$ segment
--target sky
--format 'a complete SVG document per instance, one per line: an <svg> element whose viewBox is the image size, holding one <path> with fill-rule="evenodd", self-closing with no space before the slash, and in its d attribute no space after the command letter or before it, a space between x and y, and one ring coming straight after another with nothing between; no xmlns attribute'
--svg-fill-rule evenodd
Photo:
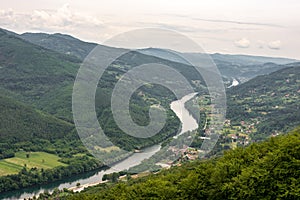
<svg viewBox="0 0 300 200"><path fill-rule="evenodd" d="M19 33L30 32L65 33L86 41L102 43L115 35L128 31L141 28L161 28L176 31L190 38L199 44L207 53L243 54L286 57L300 59L300 12L300 0L221 0L137 0L84 0L22 0L0 0L0 27Z"/></svg>

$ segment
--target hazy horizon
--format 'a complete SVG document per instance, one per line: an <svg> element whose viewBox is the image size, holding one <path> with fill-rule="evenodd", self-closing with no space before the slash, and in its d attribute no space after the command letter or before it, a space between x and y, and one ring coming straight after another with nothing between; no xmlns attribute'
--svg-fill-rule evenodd
<svg viewBox="0 0 300 200"><path fill-rule="evenodd" d="M84 2L76 0L72 1L65 0L43 1L30 0L25 2L19 2L13 0L3 2L0 11L0 27L19 33L30 32L59 33L68 34L85 41L101 43L113 36L129 30L143 28L162 28L176 31L185 35L197 42L207 53L237 54L276 57L281 57L299 59L298 50L300 43L298 39L300 30L300 17L298 13L300 2L295 0L284 1L270 0L262 2L257 0L251 1L242 1L230 0L225 2L215 1L201 1L191 0L187 2L176 0L171 2L163 0L145 1L132 0L121 2L115 0L109 1L93 1Z"/></svg>

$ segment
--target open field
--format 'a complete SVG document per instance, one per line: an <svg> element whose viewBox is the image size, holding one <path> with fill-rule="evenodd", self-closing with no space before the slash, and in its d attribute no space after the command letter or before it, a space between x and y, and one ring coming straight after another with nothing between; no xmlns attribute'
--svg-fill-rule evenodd
<svg viewBox="0 0 300 200"><path fill-rule="evenodd" d="M0 176L1 176L18 173L25 165L25 163L28 168L33 168L33 167L46 169L53 168L57 166L65 166L66 164L59 162L59 157L55 155L43 152L30 152L29 158L26 157L27 152L16 152L15 157L6 159L0 161Z"/></svg>

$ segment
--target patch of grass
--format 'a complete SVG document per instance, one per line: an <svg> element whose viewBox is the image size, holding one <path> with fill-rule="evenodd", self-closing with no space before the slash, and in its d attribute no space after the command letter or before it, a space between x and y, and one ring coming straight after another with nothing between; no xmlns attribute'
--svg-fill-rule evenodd
<svg viewBox="0 0 300 200"><path fill-rule="evenodd" d="M46 169L53 168L59 166L65 166L67 165L58 161L60 159L58 156L44 152L32 152L28 153L28 152L21 151L16 153L15 157L6 159L0 161L0 176L2 176L10 174L15 174L17 173L26 165L27 168L31 168L35 167L41 169L41 168ZM27 154L29 154L29 158L27 158Z"/></svg>
<svg viewBox="0 0 300 200"><path fill-rule="evenodd" d="M17 174L22 168L22 166L12 163L8 162L5 160L1 160L0 163L0 176L3 176L11 174Z"/></svg>

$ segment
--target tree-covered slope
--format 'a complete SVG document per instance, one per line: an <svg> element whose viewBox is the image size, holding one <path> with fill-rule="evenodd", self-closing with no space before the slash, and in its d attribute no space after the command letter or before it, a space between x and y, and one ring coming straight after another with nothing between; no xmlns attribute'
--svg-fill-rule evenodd
<svg viewBox="0 0 300 200"><path fill-rule="evenodd" d="M71 84L75 77L80 62L77 58L57 53L39 46L32 44L12 35L8 35L5 31L0 30L0 85L2 93L12 96L25 103L27 103L39 109L43 110L52 114L56 114L55 111L58 110L59 106L51 108L49 105L53 104L57 98L53 98L54 94L57 94L67 86ZM59 105L62 107L65 105Z"/></svg>
<svg viewBox="0 0 300 200"><path fill-rule="evenodd" d="M95 187L91 187L80 193L75 194L65 193L57 193L51 197L47 197L47 195L41 195L41 199L54 199L60 197L60 199L130 199L250 199L300 199L300 170L300 127L286 135L272 138L264 142L253 144L246 148L238 148L234 150L226 151L224 156L213 159L187 163L177 167L173 167L168 170L164 170L156 174L136 179L132 179L126 182L121 181L116 184L101 184Z"/></svg>
<svg viewBox="0 0 300 200"><path fill-rule="evenodd" d="M228 92L227 96L228 98L227 102L228 106L227 114L227 118L232 120L232 124L237 124L244 123L256 127L258 132L250 136L256 139L262 139L272 134L285 132L295 127L300 124L300 114L299 110L300 106L300 63L288 64L286 68L275 72L268 75L260 76L236 87L231 88Z"/></svg>
<svg viewBox="0 0 300 200"><path fill-rule="evenodd" d="M56 52L34 44L17 37L13 34L7 34L3 29L0 33L0 91L6 95L16 99L35 108L71 123L73 122L72 109L72 90L77 71L81 61L74 57ZM167 137L176 134L179 127L179 122L174 113L170 111L168 104L175 99L174 95L166 89L161 87L144 87L144 97L135 95L131 104L133 119L139 124L147 124L149 120L148 111L152 99L167 106L169 120L166 126L161 133L149 139L135 138L131 137L118 128L114 122L110 107L110 102L112 91L116 83L122 75L132 68L142 64L153 63L165 64L174 68L186 76L196 88L196 85L191 81L198 79L196 71L190 66L165 60L135 52L130 52L116 60L107 70L99 82L98 90L96 96L96 111L101 125L109 137L121 147L126 149L141 148L161 141ZM105 50L115 51L115 48L108 48ZM71 39L66 36L58 36L67 39Z"/></svg>
<svg viewBox="0 0 300 200"><path fill-rule="evenodd" d="M31 107L7 97L0 96L0 108L1 112L0 117L0 138L1 142L12 142L29 141L35 138L43 139L52 140L65 137L74 127L73 125L64 121L58 119L48 114L43 113L34 109Z"/></svg>

